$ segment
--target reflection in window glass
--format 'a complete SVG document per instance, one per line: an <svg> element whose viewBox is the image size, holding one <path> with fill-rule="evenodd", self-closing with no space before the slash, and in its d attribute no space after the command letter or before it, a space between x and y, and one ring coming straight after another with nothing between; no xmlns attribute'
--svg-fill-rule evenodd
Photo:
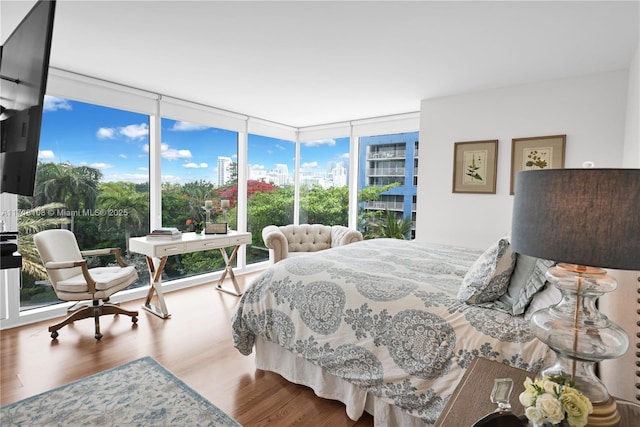
<svg viewBox="0 0 640 427"><path fill-rule="evenodd" d="M109 247L120 247L127 263L137 265L141 278L129 287L148 285L148 276L143 257L128 253L128 237L145 234L148 229L149 219L148 167L149 117L141 114L65 99L46 96L45 101L34 197L18 197L20 245L19 251L23 254L23 263L20 297L20 311L58 303L31 237L37 231L53 228L66 228L74 232L81 250ZM115 262L113 256L88 258L90 268Z"/></svg>
<svg viewBox="0 0 640 427"><path fill-rule="evenodd" d="M247 246L247 263L253 263L267 260L269 255L262 239L262 229L268 225L284 225L293 223L294 197L294 169L295 143L289 141L256 135L248 134L248 148L247 213L247 230L252 233L252 244Z"/></svg>
<svg viewBox="0 0 640 427"><path fill-rule="evenodd" d="M342 138L303 142L301 146L300 179L300 223L313 223L329 225L348 225L348 211L349 199L348 192L349 170L349 154L350 138Z"/></svg>
<svg viewBox="0 0 640 427"><path fill-rule="evenodd" d="M200 231L206 221L215 222L227 222L229 229L236 229L237 221L236 209L237 195L237 155L238 133L188 122L162 118L161 170L162 180L162 227L174 227L184 232L193 232ZM164 278L171 280L224 269L225 264L220 251L216 250L202 251L172 256L168 259L164 269ZM212 206L208 212L204 209L206 201L210 201ZM223 200L228 200L230 209L223 209Z"/></svg>
<svg viewBox="0 0 640 427"><path fill-rule="evenodd" d="M389 227L384 227L390 217L399 224L404 223L408 229L405 238L413 238L415 227L415 200L417 192L417 181L419 136L418 132L396 134L361 137L359 159L360 168L358 180L360 192L368 188L368 197L360 202L361 216L361 228L366 238L385 237L395 237Z"/></svg>

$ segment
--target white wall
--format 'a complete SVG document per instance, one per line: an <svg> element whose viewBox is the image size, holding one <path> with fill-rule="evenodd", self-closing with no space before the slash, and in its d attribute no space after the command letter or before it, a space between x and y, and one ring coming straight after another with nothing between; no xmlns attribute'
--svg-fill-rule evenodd
<svg viewBox="0 0 640 427"><path fill-rule="evenodd" d="M595 161L597 167L620 167L622 163L627 105L628 71L620 71L545 82L434 99L426 99L421 102L421 114L416 235L417 240L485 248L501 236L510 234L513 197L509 195L510 181L511 139L515 138L563 134L567 134L565 167L580 167L585 160ZM499 139L496 194L452 194L454 142Z"/></svg>
<svg viewBox="0 0 640 427"><path fill-rule="evenodd" d="M501 236L510 233L513 198L509 195L510 177L511 138L563 134L567 135L565 167L580 167L585 160L595 161L597 167L640 168L640 54L638 50L629 70L546 82L422 101L421 106L418 212L416 228L416 239L485 248ZM619 282L618 290L600 299L602 311L626 330L631 342L629 351L621 358L603 363L601 375L611 394L632 401L637 393L634 384L640 380L630 374L635 373L636 314L640 272L609 271ZM499 138L497 185L496 195L452 194L453 150L455 142Z"/></svg>
<svg viewBox="0 0 640 427"><path fill-rule="evenodd" d="M635 401L635 396L640 394L640 390L636 389L635 383L640 383L640 378L630 374L638 372L635 363L638 359L635 355L638 350L635 345L640 341L636 334L640 331L640 326L636 328L636 322L640 320L637 310L640 308L637 302L640 295L637 291L640 287L640 272L612 270L608 272L618 281L618 289L600 299L600 309L613 321L626 330L630 340L630 347L626 354L619 359L605 362L601 364L601 376L611 394L631 401ZM626 168L640 168L640 45L631 64L629 73L627 115L622 165Z"/></svg>

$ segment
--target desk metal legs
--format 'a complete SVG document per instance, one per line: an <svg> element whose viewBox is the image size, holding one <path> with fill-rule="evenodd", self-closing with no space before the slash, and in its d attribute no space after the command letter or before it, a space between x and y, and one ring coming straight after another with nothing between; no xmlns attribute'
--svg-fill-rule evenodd
<svg viewBox="0 0 640 427"><path fill-rule="evenodd" d="M150 277L151 285L145 302L142 308L159 317L165 319L170 317L164 299L161 288L162 282L162 273L168 257L166 256L161 257L159 264L156 269L154 261L152 257L146 256L146 259ZM215 287L217 290L231 294L235 296L242 296L241 292L233 270L233 264L237 256L239 245L236 245L229 256L225 248L219 248L225 262L225 269ZM231 279L234 289L223 288L222 284L227 276L227 273ZM159 307L150 303L155 292Z"/></svg>
<svg viewBox="0 0 640 427"><path fill-rule="evenodd" d="M226 267L221 276L216 286L217 290L231 294L237 296L243 295L239 288L232 266L235 261L239 247L239 245L236 245L233 250L230 257L227 253L226 248L220 248L220 251L224 259ZM234 290L223 288L222 284L225 279L228 273L234 287Z"/></svg>
<svg viewBox="0 0 640 427"><path fill-rule="evenodd" d="M170 317L164 299L162 292L161 285L162 279L161 281L162 272L167 260L167 256L163 256L160 260L158 267L156 268L152 257L146 256L147 264L151 281L152 281L145 303L142 307L144 309L155 315L164 319ZM150 304L154 293L156 293L160 307Z"/></svg>

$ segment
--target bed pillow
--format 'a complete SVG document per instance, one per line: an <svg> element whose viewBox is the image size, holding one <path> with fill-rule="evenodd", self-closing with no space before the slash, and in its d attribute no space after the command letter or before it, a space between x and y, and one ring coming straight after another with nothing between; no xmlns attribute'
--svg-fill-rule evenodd
<svg viewBox="0 0 640 427"><path fill-rule="evenodd" d="M478 304L496 300L506 292L512 272L514 268L516 259L516 254L511 251L510 244L508 238L502 238L486 250L474 263L464 277L457 296L460 301L469 304Z"/></svg>
<svg viewBox="0 0 640 427"><path fill-rule="evenodd" d="M536 258L521 254L517 254L515 267L506 292L499 298L500 302L504 303L512 315L519 315L524 313L534 296L545 286L546 280L545 272L556 263L549 260Z"/></svg>
<svg viewBox="0 0 640 427"><path fill-rule="evenodd" d="M527 308L524 314L524 318L529 321L532 315L532 314L539 310L550 306L558 303L561 299L562 295L559 289L555 286L547 282L543 289L536 293Z"/></svg>

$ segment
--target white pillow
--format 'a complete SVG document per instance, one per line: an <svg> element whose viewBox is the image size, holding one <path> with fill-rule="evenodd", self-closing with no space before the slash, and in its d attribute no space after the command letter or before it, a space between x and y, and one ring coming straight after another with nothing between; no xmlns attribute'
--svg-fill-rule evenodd
<svg viewBox="0 0 640 427"><path fill-rule="evenodd" d="M501 239L486 250L474 263L463 279L462 283L457 296L460 301L469 304L477 304L496 300L505 293L509 284L511 275L515 266L516 254L511 251L509 239L505 237Z"/></svg>

